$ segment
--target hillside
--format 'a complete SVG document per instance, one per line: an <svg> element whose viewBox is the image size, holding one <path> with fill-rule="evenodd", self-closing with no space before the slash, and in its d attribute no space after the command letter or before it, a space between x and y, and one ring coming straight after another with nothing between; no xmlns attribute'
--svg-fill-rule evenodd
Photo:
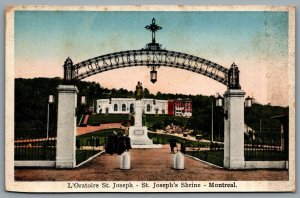
<svg viewBox="0 0 300 198"><path fill-rule="evenodd" d="M47 110L48 96L52 93L55 97L55 103L50 106L49 132L50 136L55 136L56 132L57 102L57 89L58 85L63 84L63 80L59 78L45 78L23 79L19 78L15 80L15 135L17 139L27 137L46 137L46 132ZM196 95L172 94L167 94L159 92L155 94L150 93L148 89L144 88L144 98L166 99L189 98L192 100L193 112L193 117L189 119L185 125L197 132L202 132L208 136L210 135L211 127L211 106L212 100L210 96ZM250 110L245 113L245 122L252 128L257 131L259 127L277 124L275 120L268 119L272 116L288 114L288 108L266 105L256 104ZM87 107L93 106L94 100L101 98L111 98L134 97L134 92L123 89L109 89L103 88L100 84L93 82L87 82L83 81L76 84L79 91L79 97L83 94L86 95L87 101ZM220 113L214 107L214 135L223 137L223 119ZM80 100L78 100L78 108L80 111Z"/></svg>

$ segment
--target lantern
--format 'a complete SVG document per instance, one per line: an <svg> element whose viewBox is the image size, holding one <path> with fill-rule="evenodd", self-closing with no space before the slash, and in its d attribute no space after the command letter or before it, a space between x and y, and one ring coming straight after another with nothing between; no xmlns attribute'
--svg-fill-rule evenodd
<svg viewBox="0 0 300 198"><path fill-rule="evenodd" d="M248 96L245 100L245 106L246 108L250 108L252 105L252 98Z"/></svg>
<svg viewBox="0 0 300 198"><path fill-rule="evenodd" d="M81 98L81 105L86 105L86 96L84 94Z"/></svg>
<svg viewBox="0 0 300 198"><path fill-rule="evenodd" d="M155 83L157 80L157 71L153 68L150 72L150 79L152 83Z"/></svg>
<svg viewBox="0 0 300 198"><path fill-rule="evenodd" d="M223 98L219 95L216 99L216 106L219 107L223 107Z"/></svg>
<svg viewBox="0 0 300 198"><path fill-rule="evenodd" d="M49 95L49 102L48 100L49 104L53 104L54 102L54 96L53 95Z"/></svg>

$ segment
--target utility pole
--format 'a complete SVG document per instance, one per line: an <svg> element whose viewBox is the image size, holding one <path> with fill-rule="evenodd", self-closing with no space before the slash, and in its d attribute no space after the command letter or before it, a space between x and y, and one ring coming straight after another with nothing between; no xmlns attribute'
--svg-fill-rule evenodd
<svg viewBox="0 0 300 198"><path fill-rule="evenodd" d="M214 125L213 120L213 105L214 107L213 96L212 98L212 102L211 105L212 103L211 110L211 142L213 142L213 129L214 131L213 127L213 123Z"/></svg>
<svg viewBox="0 0 300 198"><path fill-rule="evenodd" d="M50 104L54 103L54 96L53 95L49 95L48 101L48 105L47 118L47 140L49 137L49 118L50 114L49 116L50 112Z"/></svg>
<svg viewBox="0 0 300 198"><path fill-rule="evenodd" d="M50 105L48 101L48 105L47 118L47 137L46 137L48 140L49 136L49 105Z"/></svg>

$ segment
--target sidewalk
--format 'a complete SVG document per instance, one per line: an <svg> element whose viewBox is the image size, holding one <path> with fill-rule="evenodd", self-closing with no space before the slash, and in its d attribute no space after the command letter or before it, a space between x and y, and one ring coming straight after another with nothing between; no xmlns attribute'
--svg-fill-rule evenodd
<svg viewBox="0 0 300 198"><path fill-rule="evenodd" d="M115 154L111 155L104 154L97 157L80 167L75 169L61 170L53 168L15 168L15 179L19 181L208 181L212 180L227 181L247 181L254 180L258 181L267 180L288 180L288 170L228 170L214 167L205 163L197 161L186 156L185 159L185 170L174 170L172 167L174 154L170 154L170 149L168 145L164 145L163 149L133 149L130 151L131 161L131 170L119 170L119 160L120 156Z"/></svg>
<svg viewBox="0 0 300 198"><path fill-rule="evenodd" d="M99 126L89 126L89 125L85 127L77 127L77 132L76 136L81 135L97 131L107 129L120 128L125 129L125 127L120 124L122 123L110 123L108 124L102 124Z"/></svg>

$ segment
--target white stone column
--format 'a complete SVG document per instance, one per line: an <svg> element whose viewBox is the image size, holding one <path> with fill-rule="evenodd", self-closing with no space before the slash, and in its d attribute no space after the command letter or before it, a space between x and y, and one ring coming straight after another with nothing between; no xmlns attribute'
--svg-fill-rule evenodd
<svg viewBox="0 0 300 198"><path fill-rule="evenodd" d="M152 141L148 136L148 132L147 127L142 125L142 117L144 105L143 106L143 101L139 100L136 100L135 105L135 122L134 126L129 127L129 136L131 140L132 147L135 148L152 148L156 147L154 146Z"/></svg>
<svg viewBox="0 0 300 198"><path fill-rule="evenodd" d="M227 90L224 95L225 99L224 107L224 111L228 113L228 118L224 120L224 167L231 169L242 169L245 167L244 152L244 98L245 92L241 90L235 90Z"/></svg>
<svg viewBox="0 0 300 198"><path fill-rule="evenodd" d="M136 100L135 107L135 121L134 126L139 127L143 126L142 125L142 118L143 110L144 106L142 101L140 100Z"/></svg>
<svg viewBox="0 0 300 198"><path fill-rule="evenodd" d="M76 86L72 85L59 85L58 90L58 110L57 131L57 135L56 158L56 168L74 168L76 165L76 118L77 96L78 90Z"/></svg>

